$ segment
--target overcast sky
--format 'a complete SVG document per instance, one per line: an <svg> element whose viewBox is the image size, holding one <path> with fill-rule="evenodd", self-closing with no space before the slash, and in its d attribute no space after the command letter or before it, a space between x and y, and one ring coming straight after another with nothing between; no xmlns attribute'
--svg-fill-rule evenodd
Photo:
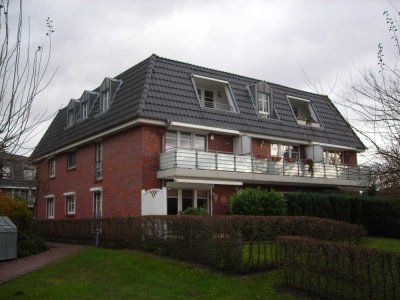
<svg viewBox="0 0 400 300"><path fill-rule="evenodd" d="M71 98L79 98L85 89L93 89L101 83L104 77L113 77L154 53L160 56L248 76L301 89L310 90L305 83L303 71L313 80L321 81L328 94L330 85L336 84L336 92L343 90L349 73L364 65L377 65L377 44L382 42L390 48L389 36L383 12L391 9L391 3L385 0L345 1L233 1L177 1L131 1L115 0L111 1L71 0L24 0L25 22L30 15L32 44L37 45L45 41L45 21L48 16L53 20L54 28L51 69L59 68L53 81L37 100L36 111L45 108L51 113L66 105ZM42 132L30 142L35 145L45 131L42 127Z"/></svg>

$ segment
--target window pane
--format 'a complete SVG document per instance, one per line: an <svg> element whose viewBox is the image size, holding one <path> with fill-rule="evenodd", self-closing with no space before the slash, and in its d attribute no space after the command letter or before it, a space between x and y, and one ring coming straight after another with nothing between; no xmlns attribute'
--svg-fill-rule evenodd
<svg viewBox="0 0 400 300"><path fill-rule="evenodd" d="M178 213L178 199L174 197L172 198L167 198L167 214L170 215L177 215Z"/></svg>
<svg viewBox="0 0 400 300"><path fill-rule="evenodd" d="M276 158L279 154L279 145L277 144L271 144L271 156L276 156Z"/></svg>
<svg viewBox="0 0 400 300"><path fill-rule="evenodd" d="M68 163L68 168L71 168L76 166L76 152L69 152L67 157Z"/></svg>
<svg viewBox="0 0 400 300"><path fill-rule="evenodd" d="M181 132L180 137L180 148L190 149L191 147L191 133L187 133Z"/></svg>
<svg viewBox="0 0 400 300"><path fill-rule="evenodd" d="M300 159L300 155L299 146L290 146L291 152L291 157L296 159L298 160Z"/></svg>
<svg viewBox="0 0 400 300"><path fill-rule="evenodd" d="M208 210L207 199L197 199L197 206L198 208L202 208L206 210Z"/></svg>
<svg viewBox="0 0 400 300"><path fill-rule="evenodd" d="M177 133L175 132L168 132L166 133L165 146L165 150L172 149L177 147Z"/></svg>
<svg viewBox="0 0 400 300"><path fill-rule="evenodd" d="M205 103L205 107L214 108L214 95L213 97L214 93L211 91L204 91L204 97Z"/></svg>
<svg viewBox="0 0 400 300"><path fill-rule="evenodd" d="M195 136L194 147L195 149L204 150L206 150L206 136L201 135L197 135Z"/></svg>

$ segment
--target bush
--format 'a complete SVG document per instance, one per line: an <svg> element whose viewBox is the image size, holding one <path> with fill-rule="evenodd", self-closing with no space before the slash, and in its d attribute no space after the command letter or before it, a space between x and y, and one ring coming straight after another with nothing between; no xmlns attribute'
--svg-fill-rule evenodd
<svg viewBox="0 0 400 300"><path fill-rule="evenodd" d="M361 224L366 227L370 235L389 237L396 238L400 238L400 201L396 199L387 199L375 197L365 197L335 194L301 193L289 193L285 195L287 206L287 214L294 216L296 215L313 216L334 219L357 224Z"/></svg>
<svg viewBox="0 0 400 300"><path fill-rule="evenodd" d="M321 241L300 237L282 237L281 242L282 262L284 269L286 283L316 293L321 296L334 299L398 299L400 292L400 255L385 251L339 243Z"/></svg>
<svg viewBox="0 0 400 300"><path fill-rule="evenodd" d="M284 198L282 193L278 192L271 192L259 189L259 188L248 188L239 190L236 194L231 197L230 202L230 213L234 215L252 215L263 216L284 215L286 211Z"/></svg>
<svg viewBox="0 0 400 300"><path fill-rule="evenodd" d="M32 219L32 213L27 206L27 202L24 200L10 198L3 193L0 193L0 216L8 216L14 223L17 227L19 231L27 232L31 231Z"/></svg>
<svg viewBox="0 0 400 300"><path fill-rule="evenodd" d="M17 251L17 255L19 258L23 257L28 256L42 252L48 249L48 248L42 239L32 234L27 235L20 233L18 235Z"/></svg>
<svg viewBox="0 0 400 300"><path fill-rule="evenodd" d="M190 207L181 213L183 215L200 215L204 216L208 215L208 211L203 208L194 208Z"/></svg>

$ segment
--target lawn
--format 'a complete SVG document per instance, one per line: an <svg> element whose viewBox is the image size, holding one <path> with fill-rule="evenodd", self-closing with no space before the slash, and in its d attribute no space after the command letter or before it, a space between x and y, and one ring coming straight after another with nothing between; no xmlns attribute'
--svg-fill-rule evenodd
<svg viewBox="0 0 400 300"><path fill-rule="evenodd" d="M280 281L281 271L275 271L247 276L229 276L210 271L202 267L132 251L127 251L89 248L60 262L2 285L0 289L0 299L10 299L14 298L23 299L111 299L203 299L299 299L286 293L275 291L273 284Z"/></svg>
<svg viewBox="0 0 400 300"><path fill-rule="evenodd" d="M244 276L225 275L202 267L183 262L154 256L149 254L132 251L101 249L91 247L60 262L45 268L4 284L0 288L0 299L10 299L14 298L23 299L135 299L300 299L286 292L278 291L273 287L281 281L282 272L278 270ZM394 251L400 253L400 240L369 237L362 241L361 245Z"/></svg>

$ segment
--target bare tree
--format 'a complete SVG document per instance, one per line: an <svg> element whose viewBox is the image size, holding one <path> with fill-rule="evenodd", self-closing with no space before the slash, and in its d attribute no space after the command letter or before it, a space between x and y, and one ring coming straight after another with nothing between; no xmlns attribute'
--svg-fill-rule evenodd
<svg viewBox="0 0 400 300"><path fill-rule="evenodd" d="M345 96L342 104L352 110L357 116L360 125L354 128L373 148L375 156L373 167L375 178L375 182L380 190L393 193L400 193L400 67L400 45L397 32L400 24L400 14L394 6L395 18L387 10L383 14L387 23L390 36L393 43L390 47L388 58L384 57L387 52L382 44L378 44L377 63L377 67L366 67L355 74L352 78L350 89L350 93Z"/></svg>
<svg viewBox="0 0 400 300"><path fill-rule="evenodd" d="M48 119L46 110L36 114L33 113L32 107L36 98L50 83L56 71L48 74L51 52L51 37L54 32L52 22L48 17L46 21L47 29L46 35L47 39L46 46L42 45L32 47L30 40L30 25L26 26L27 33L24 35L23 24L24 19L23 12L23 1L12 1L11 6L9 0L0 0L0 39L1 43L0 54L0 171L3 164L3 153L27 152L31 150L26 147L26 142L31 139L39 125ZM15 16L9 16L15 12Z"/></svg>

